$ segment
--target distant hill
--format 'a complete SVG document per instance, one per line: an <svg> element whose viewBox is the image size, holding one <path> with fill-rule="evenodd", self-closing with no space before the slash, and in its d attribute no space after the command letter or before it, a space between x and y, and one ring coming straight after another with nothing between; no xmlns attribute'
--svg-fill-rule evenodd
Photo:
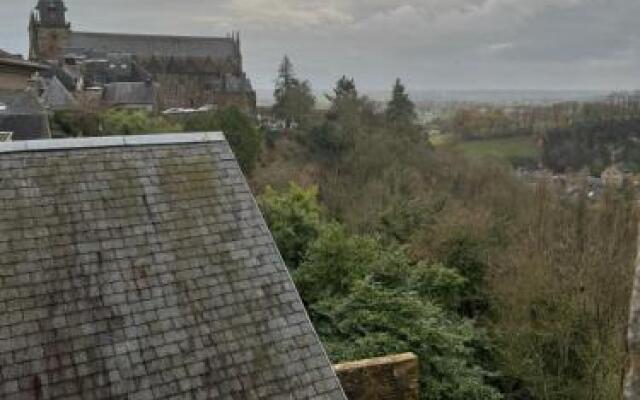
<svg viewBox="0 0 640 400"><path fill-rule="evenodd" d="M568 101L588 101L605 97L611 91L581 90L413 90L410 94L414 102L462 102L504 104L544 104ZM273 104L273 91L266 89L257 89L258 105L263 106L269 106ZM376 90L371 90L363 92L374 100L385 101L389 98L390 91ZM330 90L319 90L314 92L318 98L318 103L321 107L327 103L324 94Z"/></svg>

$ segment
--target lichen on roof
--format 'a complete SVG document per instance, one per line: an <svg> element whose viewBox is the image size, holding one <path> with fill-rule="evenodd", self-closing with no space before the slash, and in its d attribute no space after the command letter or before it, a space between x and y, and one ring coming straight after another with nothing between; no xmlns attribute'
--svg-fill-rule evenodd
<svg viewBox="0 0 640 400"><path fill-rule="evenodd" d="M210 135L172 135L95 140L34 142L30 145L0 144L0 277L0 399L159 399L224 398L247 399L346 399L227 142Z"/></svg>

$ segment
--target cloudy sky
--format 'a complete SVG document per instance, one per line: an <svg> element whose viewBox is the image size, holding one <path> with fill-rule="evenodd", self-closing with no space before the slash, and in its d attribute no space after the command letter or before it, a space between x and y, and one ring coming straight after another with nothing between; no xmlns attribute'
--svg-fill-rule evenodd
<svg viewBox="0 0 640 400"><path fill-rule="evenodd" d="M362 88L373 90L386 89L397 76L402 77L412 89L592 89L600 90L640 88L640 0L128 0L67 0L69 18L75 30L206 35L222 35L231 30L241 30L247 71L258 89L269 89L272 85L278 62L285 53L291 57L300 76L309 79L316 89L327 89L342 74L354 76ZM0 48L22 53L26 51L28 13L37 0L0 0Z"/></svg>

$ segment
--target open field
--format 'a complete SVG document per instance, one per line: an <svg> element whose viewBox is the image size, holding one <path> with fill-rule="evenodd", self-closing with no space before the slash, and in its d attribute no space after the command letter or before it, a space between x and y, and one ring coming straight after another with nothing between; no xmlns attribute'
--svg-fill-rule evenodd
<svg viewBox="0 0 640 400"><path fill-rule="evenodd" d="M535 142L534 138L522 136L514 137L467 141L455 141L448 135L442 135L431 140L435 147L447 147L460 150L465 154L472 157L492 157L502 159L507 161L517 159L537 159L540 155L540 151Z"/></svg>

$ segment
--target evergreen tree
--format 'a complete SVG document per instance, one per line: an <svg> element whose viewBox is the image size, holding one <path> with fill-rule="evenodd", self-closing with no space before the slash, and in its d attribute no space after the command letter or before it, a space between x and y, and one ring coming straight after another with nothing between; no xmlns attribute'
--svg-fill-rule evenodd
<svg viewBox="0 0 640 400"><path fill-rule="evenodd" d="M388 102L386 113L387 121L393 124L405 125L409 125L414 123L416 119L415 105L410 99L400 79L398 78L393 86L392 99Z"/></svg>
<svg viewBox="0 0 640 400"><path fill-rule="evenodd" d="M368 105L365 99L359 98L354 79L344 76L338 80L332 94L327 94L326 97L331 102L331 106L324 123L313 130L311 136L312 140L318 147L318 153L333 159L342 157L353 148L355 142L355 138L363 129L364 124L363 117L363 111Z"/></svg>
<svg viewBox="0 0 640 400"><path fill-rule="evenodd" d="M347 98L352 99L357 99L358 93L356 87L354 78L347 78L344 74L336 84L336 86L333 90L334 94L332 95L328 95L327 98L332 102L336 102L334 101Z"/></svg>
<svg viewBox="0 0 640 400"><path fill-rule="evenodd" d="M311 87L308 81L301 81L296 78L293 65L288 56L285 55L279 69L274 94L275 100L275 104L273 108L274 114L279 118L285 120L286 127L290 128L294 122L301 123L310 114L315 105L315 100L313 96Z"/></svg>

